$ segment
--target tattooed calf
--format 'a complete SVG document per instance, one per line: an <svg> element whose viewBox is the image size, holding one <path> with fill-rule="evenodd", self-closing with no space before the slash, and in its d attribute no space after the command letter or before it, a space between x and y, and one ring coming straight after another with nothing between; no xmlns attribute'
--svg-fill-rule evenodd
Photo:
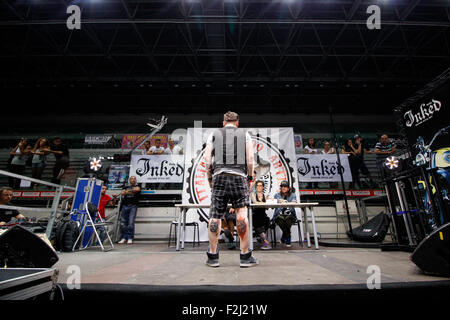
<svg viewBox="0 0 450 320"><path fill-rule="evenodd" d="M237 220L237 231L240 237L243 239L246 233L247 225L244 218L242 218Z"/></svg>
<svg viewBox="0 0 450 320"><path fill-rule="evenodd" d="M218 230L218 222L214 220L210 222L210 232L217 234Z"/></svg>

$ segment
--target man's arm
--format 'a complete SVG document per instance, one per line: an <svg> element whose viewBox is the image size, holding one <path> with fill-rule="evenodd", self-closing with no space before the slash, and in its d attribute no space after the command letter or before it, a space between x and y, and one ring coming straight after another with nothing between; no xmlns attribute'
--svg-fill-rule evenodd
<svg viewBox="0 0 450 320"><path fill-rule="evenodd" d="M207 176L210 187L212 187L212 154L213 146L211 143L207 143L205 150L204 156L206 165Z"/></svg>
<svg viewBox="0 0 450 320"><path fill-rule="evenodd" d="M248 174L253 176L254 174L254 159L253 144L251 140L246 142L246 154L247 170Z"/></svg>

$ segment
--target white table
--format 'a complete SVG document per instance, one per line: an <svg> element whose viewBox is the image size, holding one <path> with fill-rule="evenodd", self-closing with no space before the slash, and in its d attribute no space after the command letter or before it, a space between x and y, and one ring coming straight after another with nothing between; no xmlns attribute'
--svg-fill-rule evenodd
<svg viewBox="0 0 450 320"><path fill-rule="evenodd" d="M252 218L252 208L263 208L267 209L272 208L299 208L301 212L299 221L301 234L299 236L302 240L302 245L305 238L303 230L303 221L305 222L307 246L311 248L310 236L308 228L308 220L307 211L310 211L315 247L316 251L319 249L314 212L314 207L319 205L316 201L311 203L272 203L250 204L248 215L250 235L249 236L249 250L253 250L253 241ZM205 204L176 204L175 207L180 208L177 226L176 250L184 249L186 222L186 214L189 209L209 209L211 205Z"/></svg>

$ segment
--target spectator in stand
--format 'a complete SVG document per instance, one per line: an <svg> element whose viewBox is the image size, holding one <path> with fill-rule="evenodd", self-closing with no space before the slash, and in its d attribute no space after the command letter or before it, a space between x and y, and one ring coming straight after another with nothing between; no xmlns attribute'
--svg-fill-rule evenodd
<svg viewBox="0 0 450 320"><path fill-rule="evenodd" d="M291 227L297 220L296 214L294 208L276 208L273 215L272 220L279 226L282 231L281 243L284 243L287 247L291 247ZM297 202L297 199L295 193L290 187L287 181L282 181L280 185L280 192L273 197L278 200L278 203Z"/></svg>
<svg viewBox="0 0 450 320"><path fill-rule="evenodd" d="M146 140L148 141L145 141L143 145L144 147L144 149L142 151L142 155L145 155L150 154L149 152L151 145L150 141Z"/></svg>
<svg viewBox="0 0 450 320"><path fill-rule="evenodd" d="M166 149L162 146L161 145L161 141L160 139L156 139L155 141L155 145L150 148L148 154L157 155L163 154L165 150Z"/></svg>
<svg viewBox="0 0 450 320"><path fill-rule="evenodd" d="M137 212L141 189L137 184L137 180L135 176L130 176L129 181L129 185L125 186L121 193L122 198L121 219L121 226L122 238L119 242L119 244L125 244L123 243L131 244L133 243L135 227L135 220Z"/></svg>
<svg viewBox="0 0 450 320"><path fill-rule="evenodd" d="M375 184L367 167L365 164L364 159L364 155L367 154L372 154L372 151L368 148L364 142L363 138L359 135L355 135L354 137L355 141L355 146L356 150L355 161L356 170L358 174L358 179L359 177L359 171L361 171L364 176L366 176L369 181L370 185L370 187L374 188Z"/></svg>
<svg viewBox="0 0 450 320"><path fill-rule="evenodd" d="M322 154L335 154L335 150L332 146L331 148L331 143L329 141L325 141L324 145L324 149L322 150Z"/></svg>
<svg viewBox="0 0 450 320"><path fill-rule="evenodd" d="M41 179L43 171L46 165L46 158L50 151L50 145L49 141L45 138L39 138L36 142L32 150L33 157L32 160L32 178ZM37 187L37 183L33 183L33 188Z"/></svg>
<svg viewBox="0 0 450 320"><path fill-rule="evenodd" d="M387 157L391 155L396 151L396 147L394 143L390 141L389 142L389 138L387 134L383 134L380 138L380 141L375 145L376 163L381 173L381 176L384 176L382 172L383 172L383 165Z"/></svg>
<svg viewBox="0 0 450 320"><path fill-rule="evenodd" d="M64 174L65 170L69 167L70 162L69 157L69 151L67 147L62 143L61 137L55 137L51 146L51 150L50 152L54 154L55 158L55 163L53 168L53 172L52 183L59 184L61 183L61 178Z"/></svg>
<svg viewBox="0 0 450 320"><path fill-rule="evenodd" d="M315 146L315 139L313 138L309 138L308 143L305 147L305 154L317 154L318 152L318 151Z"/></svg>
<svg viewBox="0 0 450 320"><path fill-rule="evenodd" d="M270 243L267 238L267 231L270 224L270 220L266 213L266 208L255 208L252 210L253 216L252 215L253 222L253 226L256 234L259 239L261 239L262 245L261 249L266 250L271 248ZM251 194L251 204L265 203L267 199L266 195L264 193L264 181L258 180L255 187L256 191Z"/></svg>
<svg viewBox="0 0 450 320"><path fill-rule="evenodd" d="M183 150L182 149L179 145L175 145L174 140L171 138L169 138L168 143L168 147L165 149L164 154L182 155L183 154Z"/></svg>
<svg viewBox="0 0 450 320"><path fill-rule="evenodd" d="M352 139L347 139L346 142L341 151L342 154L347 154L350 168L352 176L352 181L349 186L350 189L354 188L357 183L359 187L360 186L358 169L356 161L356 149L353 145L353 143Z"/></svg>
<svg viewBox="0 0 450 320"><path fill-rule="evenodd" d="M9 165L9 171L16 174L23 175L26 166L26 162L28 158L31 154L31 147L28 143L26 139L22 138L18 143L12 150L10 154L12 157L11 163ZM9 177L9 187L16 189L20 189L20 179L16 178Z"/></svg>
<svg viewBox="0 0 450 320"><path fill-rule="evenodd" d="M315 146L315 139L313 138L309 138L308 143L304 149L305 149L305 154L318 154L318 151ZM311 189L318 188L319 188L318 183L319 182L311 182L307 184L307 188Z"/></svg>
<svg viewBox="0 0 450 320"><path fill-rule="evenodd" d="M331 143L329 141L325 141L324 145L324 149L322 150L322 154L335 154L336 152L335 148L331 147ZM330 182L329 184L329 188L332 189L337 189L338 185L338 183L336 182Z"/></svg>
<svg viewBox="0 0 450 320"><path fill-rule="evenodd" d="M16 218L18 220L25 219L25 217L16 210L0 208L0 226L6 225L10 222L12 218ZM0 190L0 205L8 205L10 202L13 196L13 189L8 187L1 187Z"/></svg>

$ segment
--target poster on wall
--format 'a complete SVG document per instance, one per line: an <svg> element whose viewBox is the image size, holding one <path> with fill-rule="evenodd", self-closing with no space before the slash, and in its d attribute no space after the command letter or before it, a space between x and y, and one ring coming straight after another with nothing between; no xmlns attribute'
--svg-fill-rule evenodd
<svg viewBox="0 0 450 320"><path fill-rule="evenodd" d="M138 183L182 183L184 171L184 156L176 155L134 155L131 157L130 176L136 176Z"/></svg>
<svg viewBox="0 0 450 320"><path fill-rule="evenodd" d="M303 146L302 135L294 135L294 139L295 151L297 153L302 153L303 151Z"/></svg>
<svg viewBox="0 0 450 320"><path fill-rule="evenodd" d="M347 155L340 155L341 166L338 165L337 157L336 154L302 154L297 156L297 162L298 178L300 182L341 182L340 171L342 171L344 180L346 182L352 182L352 177Z"/></svg>
<svg viewBox="0 0 450 320"><path fill-rule="evenodd" d="M108 189L114 190L115 189L122 189L123 185L127 184L128 182L128 166L126 165L112 165L109 167L108 184Z"/></svg>
<svg viewBox="0 0 450 320"><path fill-rule="evenodd" d="M123 136L121 148L126 150L130 150L141 143L145 138L147 136L144 134L128 134ZM156 135L151 136L149 140L151 144L151 146L154 146L157 139L160 139L162 147L167 148L168 144L168 134L158 134ZM138 149L144 149L144 146L142 146Z"/></svg>
<svg viewBox="0 0 450 320"><path fill-rule="evenodd" d="M104 145L108 144L111 140L113 136L114 135L86 135L85 138L85 144L94 145Z"/></svg>
<svg viewBox="0 0 450 320"><path fill-rule="evenodd" d="M279 192L279 186L282 180L286 180L294 188L297 195L297 199L299 199L296 161L294 142L294 137L292 128L246 128L251 136L254 150L255 166L256 175L254 180L262 180L265 184L264 192L267 196L272 197ZM204 150L206 141L210 133L216 129L198 128L189 128L187 133L185 165L185 173L182 199L183 203L202 204L211 204L211 192L207 178L206 165L204 157ZM208 237L206 223L209 218L209 209L197 209L188 211L189 218L200 223L200 241L207 241Z"/></svg>

